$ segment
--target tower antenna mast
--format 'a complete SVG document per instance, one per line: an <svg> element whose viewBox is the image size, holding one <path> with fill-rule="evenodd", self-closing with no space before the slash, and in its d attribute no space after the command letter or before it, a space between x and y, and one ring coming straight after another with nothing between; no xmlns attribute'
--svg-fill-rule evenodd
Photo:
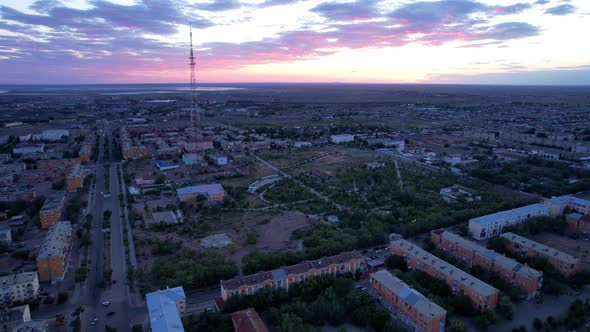
<svg viewBox="0 0 590 332"><path fill-rule="evenodd" d="M196 152L197 148L198 136L198 127L200 124L200 118L199 113L197 107L196 84L196 80L195 67L196 65L193 47L192 30L192 25L189 26L190 46L189 64L190 66L190 85L192 101L190 117L191 127L191 142Z"/></svg>

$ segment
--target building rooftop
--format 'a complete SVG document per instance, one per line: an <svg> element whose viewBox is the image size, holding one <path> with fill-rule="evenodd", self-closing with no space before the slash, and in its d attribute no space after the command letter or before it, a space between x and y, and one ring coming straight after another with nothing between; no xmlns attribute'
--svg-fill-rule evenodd
<svg viewBox="0 0 590 332"><path fill-rule="evenodd" d="M437 317L446 313L446 311L435 303L431 301L420 293L413 289L401 280L385 270L382 270L371 274L371 276L400 297L405 302L426 317Z"/></svg>
<svg viewBox="0 0 590 332"><path fill-rule="evenodd" d="M177 195L184 195L201 193L209 195L223 195L224 193L223 187L218 183L214 183L210 184L206 184L186 187L176 189Z"/></svg>
<svg viewBox="0 0 590 332"><path fill-rule="evenodd" d="M460 236L440 228L439 230L432 231L451 242L456 243L462 247L474 252L476 252L480 255L494 261L496 264L500 265L506 269L511 270L530 279L535 278L542 277L543 273L520 263L503 255L499 254L494 251L481 246Z"/></svg>
<svg viewBox="0 0 590 332"><path fill-rule="evenodd" d="M478 279L437 257L429 253L406 240L401 239L390 242L392 246L399 247L405 253L410 256L414 256L417 260L434 267L441 273L453 279L457 284L461 284L468 288L472 289L483 296L487 296L498 292L498 290L484 282Z"/></svg>
<svg viewBox="0 0 590 332"><path fill-rule="evenodd" d="M55 210L61 207L61 205L65 198L65 192L61 191L52 194L46 199L42 208L41 211L46 211Z"/></svg>
<svg viewBox="0 0 590 332"><path fill-rule="evenodd" d="M183 332L184 330L176 302L186 298L183 287L179 285L179 287L165 289L146 294L146 298L150 323L152 331L157 332Z"/></svg>
<svg viewBox="0 0 590 332"><path fill-rule="evenodd" d="M268 329L254 308L249 308L244 310L238 311L231 314L232 321L234 328L235 332L268 332Z"/></svg>
<svg viewBox="0 0 590 332"><path fill-rule="evenodd" d="M517 218L526 215L536 213L543 211L549 214L549 208L546 204L539 203L529 205L509 210L499 212L475 218L470 219L470 222L478 223L483 225L497 222L499 220L510 219L508 218L516 217Z"/></svg>
<svg viewBox="0 0 590 332"><path fill-rule="evenodd" d="M282 280L291 274L298 274L306 272L313 269L319 269L333 264L344 263L354 259L364 259L360 254L351 252L334 255L336 256L325 257L312 261L305 261L291 266L283 267L270 271L265 271L250 275L237 277L227 280L221 280L224 289L233 290L240 288L241 286L258 284L267 280Z"/></svg>
<svg viewBox="0 0 590 332"><path fill-rule="evenodd" d="M34 282L32 281L39 277L37 277L37 272L22 272L24 273L19 273L0 277L0 287L5 287L18 284Z"/></svg>
<svg viewBox="0 0 590 332"><path fill-rule="evenodd" d="M0 323L19 322L23 322L23 318L24 314L28 309L28 304L24 305L23 305L10 308L4 308L0 309Z"/></svg>
<svg viewBox="0 0 590 332"><path fill-rule="evenodd" d="M552 257L569 264L573 264L578 263L579 259L573 256L568 254L535 241L526 238L510 232L500 234L500 237L504 238L512 242L520 245L527 248L533 249L538 252L542 255L548 257Z"/></svg>
<svg viewBox="0 0 590 332"><path fill-rule="evenodd" d="M68 242L67 240L71 235L71 223L68 221L60 221L51 225L45 240L40 249L37 259L38 260L62 255L66 246Z"/></svg>

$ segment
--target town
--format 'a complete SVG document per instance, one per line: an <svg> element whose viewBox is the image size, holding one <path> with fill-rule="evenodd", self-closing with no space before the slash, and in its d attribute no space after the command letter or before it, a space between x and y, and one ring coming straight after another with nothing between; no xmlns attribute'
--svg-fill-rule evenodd
<svg viewBox="0 0 590 332"><path fill-rule="evenodd" d="M188 92L175 86L107 87L40 92L10 88L0 96L0 216L2 285L0 323L3 331L388 331L579 331L590 328L590 121L586 89L546 87L479 87L388 85L228 84L199 89L196 105Z"/></svg>

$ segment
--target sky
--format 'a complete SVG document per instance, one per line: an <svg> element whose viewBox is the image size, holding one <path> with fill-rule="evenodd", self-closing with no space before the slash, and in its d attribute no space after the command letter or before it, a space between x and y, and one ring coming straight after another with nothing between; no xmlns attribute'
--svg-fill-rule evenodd
<svg viewBox="0 0 590 332"><path fill-rule="evenodd" d="M192 26L198 83L271 82L426 83L493 84L535 84L590 85L590 45L587 34L590 30L590 1L586 0L236 0L36 0L0 0L0 84L184 83L189 81L189 26Z"/></svg>

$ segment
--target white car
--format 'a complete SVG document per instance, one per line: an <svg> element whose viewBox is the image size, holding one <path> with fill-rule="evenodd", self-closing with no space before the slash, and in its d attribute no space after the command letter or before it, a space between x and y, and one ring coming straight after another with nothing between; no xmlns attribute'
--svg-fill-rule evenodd
<svg viewBox="0 0 590 332"><path fill-rule="evenodd" d="M90 324L90 325L94 325L98 322L98 318L96 317L94 318L93 318Z"/></svg>
<svg viewBox="0 0 590 332"><path fill-rule="evenodd" d="M103 304L101 305L105 306L109 306L111 303L108 301L106 301L101 303Z"/></svg>

